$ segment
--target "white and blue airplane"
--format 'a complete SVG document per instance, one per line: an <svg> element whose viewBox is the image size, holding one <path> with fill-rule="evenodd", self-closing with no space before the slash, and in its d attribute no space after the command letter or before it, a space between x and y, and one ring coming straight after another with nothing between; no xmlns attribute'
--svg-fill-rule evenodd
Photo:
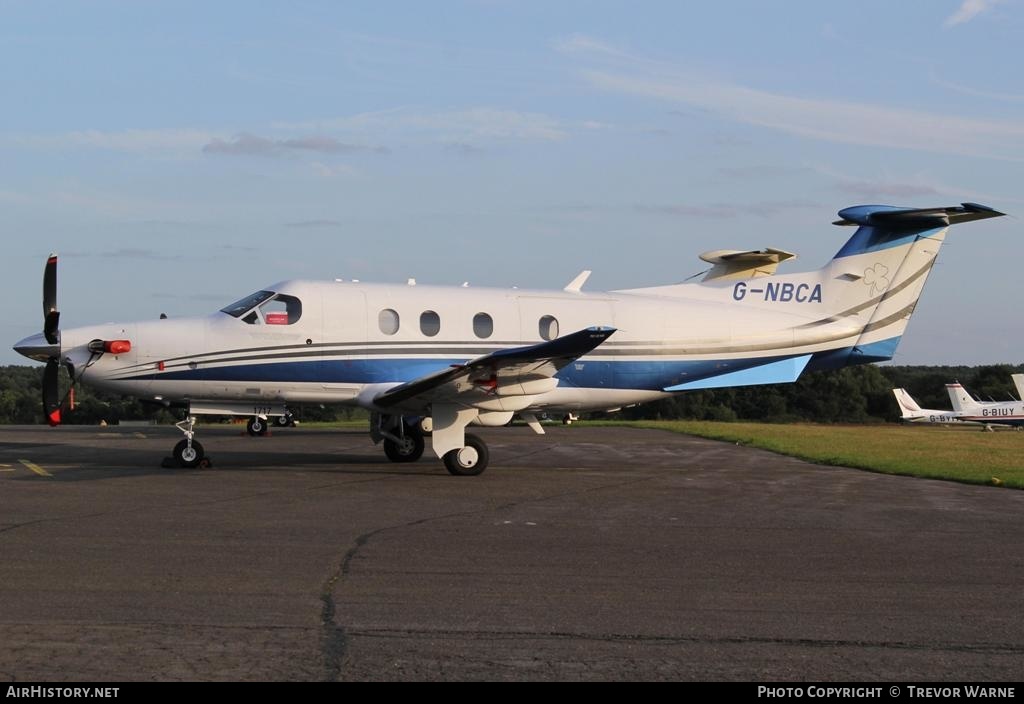
<svg viewBox="0 0 1024 704"><path fill-rule="evenodd" d="M958 419L988 425L1004 425L1019 428L1024 426L1024 402L1018 401L1009 401L1001 402L995 401L985 402L976 400L959 382L945 385L955 413ZM1020 375L1013 375L1015 385L1020 389L1021 383Z"/></svg>
<svg viewBox="0 0 1024 704"><path fill-rule="evenodd" d="M181 467L199 466L205 451L194 435L197 414L236 414L260 420L287 415L289 403L349 403L372 411L371 435L393 462L416 461L425 449L424 435L452 475L478 475L488 464L488 450L481 438L465 432L468 425L499 426L518 414L538 433L544 432L536 415L614 409L696 389L791 382L805 372L890 359L902 337L950 225L1004 215L986 206L968 203L953 207L918 209L873 205L844 208L835 224L858 229L823 268L806 273L778 274L775 266L794 255L779 249L709 252L703 258L714 265L701 281L599 293L582 291L587 271L559 291L374 284L293 280L266 287L208 316L60 329L56 301L56 256L49 258L44 272L44 331L14 345L21 354L44 362L44 410L51 424L60 423L59 368L65 365L73 381L140 398L189 408L174 455Z"/></svg>
<svg viewBox="0 0 1024 704"><path fill-rule="evenodd" d="M922 408L904 388L894 388L893 392L901 412L901 422L929 424L966 424L977 425L973 422L963 420L963 413L947 410Z"/></svg>

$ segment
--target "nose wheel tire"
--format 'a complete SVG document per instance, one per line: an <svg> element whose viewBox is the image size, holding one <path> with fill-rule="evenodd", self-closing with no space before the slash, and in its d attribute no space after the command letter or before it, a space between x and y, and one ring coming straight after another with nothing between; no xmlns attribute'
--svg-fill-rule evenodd
<svg viewBox="0 0 1024 704"><path fill-rule="evenodd" d="M418 433L407 431L405 435L397 441L387 438L383 441L384 451L388 459L394 462L416 462L422 455L425 448L425 442L423 437Z"/></svg>
<svg viewBox="0 0 1024 704"><path fill-rule="evenodd" d="M247 425L247 431L250 436L262 436L266 435L268 428L267 423L264 419L257 417L253 417L248 420Z"/></svg>
<svg viewBox="0 0 1024 704"><path fill-rule="evenodd" d="M489 451L484 441L475 435L465 434L466 445L462 448L450 451L444 455L443 460L449 473L458 476L475 476L481 474L486 468L489 461Z"/></svg>
<svg viewBox="0 0 1024 704"><path fill-rule="evenodd" d="M187 440L183 439L176 444L173 451L174 458L178 465L183 468L195 468L199 466L205 456L204 450L201 444L193 439L190 448Z"/></svg>

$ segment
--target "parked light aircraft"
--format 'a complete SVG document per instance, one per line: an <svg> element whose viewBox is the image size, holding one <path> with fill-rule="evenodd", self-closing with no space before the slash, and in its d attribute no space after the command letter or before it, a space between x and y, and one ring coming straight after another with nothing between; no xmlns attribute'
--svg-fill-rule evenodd
<svg viewBox="0 0 1024 704"><path fill-rule="evenodd" d="M994 402L981 402L974 399L959 382L945 385L954 409L954 411L961 420L989 424L1006 425L1019 427L1024 425L1024 402L1018 401ZM1022 375L1013 375L1015 383L1019 383L1018 377Z"/></svg>
<svg viewBox="0 0 1024 704"><path fill-rule="evenodd" d="M610 409L664 398L687 390L795 381L802 372L891 359L916 304L950 225L1003 215L990 207L967 203L955 207L916 209L873 205L844 208L835 224L858 228L826 266L807 273L776 274L777 264L792 254L779 250L709 252L703 257L714 265L701 281L600 293L583 292L587 271L559 291L400 286L341 282L286 281L260 290L209 316L60 329L56 301L56 256L49 258L44 271L44 331L17 343L16 351L45 363L43 398L49 422L60 423L59 367L65 365L73 380L144 399L188 405L187 419L177 425L184 435L173 451L181 466L198 466L205 452L195 437L196 414L237 414L265 419L287 414L287 405L305 402L348 403L372 410L371 435L393 462L416 461L424 450L427 433L434 452L454 475L480 474L489 461L483 440L465 432L468 425L501 426L518 413L538 434L543 432L536 415Z"/></svg>
<svg viewBox="0 0 1024 704"><path fill-rule="evenodd" d="M940 424L965 423L961 418L961 414L954 411L921 408L905 389L901 388L892 389L901 411L901 420L905 422L918 423Z"/></svg>

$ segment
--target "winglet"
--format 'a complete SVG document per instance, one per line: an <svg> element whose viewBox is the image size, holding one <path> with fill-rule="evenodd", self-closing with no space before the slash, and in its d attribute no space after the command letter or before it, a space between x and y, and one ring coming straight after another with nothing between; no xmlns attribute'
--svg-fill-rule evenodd
<svg viewBox="0 0 1024 704"><path fill-rule="evenodd" d="M579 293L592 272L591 270L583 270L580 274L575 277L569 284L565 286L563 290L567 292Z"/></svg>

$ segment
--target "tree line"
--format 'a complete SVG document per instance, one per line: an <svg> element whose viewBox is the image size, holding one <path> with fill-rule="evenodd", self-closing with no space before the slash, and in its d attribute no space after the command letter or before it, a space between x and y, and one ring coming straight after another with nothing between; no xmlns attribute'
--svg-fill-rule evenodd
<svg viewBox="0 0 1024 704"><path fill-rule="evenodd" d="M1024 371L1024 365L948 366L883 366L863 365L834 371L808 373L792 384L700 390L684 393L661 401L623 409L617 416L630 419L756 420L769 422L878 423L898 420L900 413L890 389L905 387L923 408L950 409L945 384L957 380L981 400L1006 400L1016 397L1010 374ZM64 413L64 422L72 424L114 424L124 420L150 420L160 423L169 423L180 419L184 413L155 404L145 404L135 399L80 386L75 391L75 410ZM35 424L44 422L41 404L42 366L7 366L0 368L0 424ZM355 410L349 407L314 404L304 404L295 409L300 419L308 421L331 421L351 418ZM64 377L61 388L66 392L69 381Z"/></svg>
<svg viewBox="0 0 1024 704"><path fill-rule="evenodd" d="M623 416L630 419L758 420L768 422L874 423L897 421L901 416L892 392L892 388L905 388L923 408L950 409L951 405L944 385L958 380L969 391L982 400L1007 400L1017 397L1010 375L1024 370L1024 365L1001 364L980 366L886 366L864 365L804 374L796 383L694 391L649 404L623 409Z"/></svg>
<svg viewBox="0 0 1024 704"><path fill-rule="evenodd" d="M157 403L143 403L132 397L110 393L80 384L74 391L74 410L64 410L62 421L67 424L96 425L101 423L116 424L122 421L150 421L162 424L176 422L184 417L184 411L169 408ZM0 366L0 424L40 424L45 422L42 409L42 384L43 366ZM348 407L305 404L295 409L298 417L307 421L325 421L346 420L361 411ZM61 396L66 396L71 385L66 373L62 369L60 382Z"/></svg>

